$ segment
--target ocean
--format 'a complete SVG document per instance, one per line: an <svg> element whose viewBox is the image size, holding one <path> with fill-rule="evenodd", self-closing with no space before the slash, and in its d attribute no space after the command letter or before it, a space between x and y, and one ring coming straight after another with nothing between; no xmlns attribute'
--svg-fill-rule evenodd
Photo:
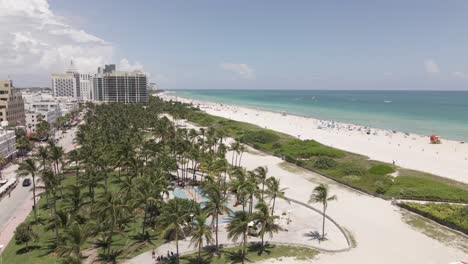
<svg viewBox="0 0 468 264"><path fill-rule="evenodd" d="M180 97L230 104L265 110L280 112L284 111L289 114L293 114L372 127L424 135L437 134L444 138L456 140L468 140L468 91L335 91L313 90L173 90L169 91Z"/></svg>

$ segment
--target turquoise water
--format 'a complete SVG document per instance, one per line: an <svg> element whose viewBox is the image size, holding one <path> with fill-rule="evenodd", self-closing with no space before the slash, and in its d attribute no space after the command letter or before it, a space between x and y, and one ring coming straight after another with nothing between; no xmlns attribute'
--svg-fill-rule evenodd
<svg viewBox="0 0 468 264"><path fill-rule="evenodd" d="M468 140L468 91L352 91L282 90L173 90L177 96L195 99L243 106L275 111L284 111L288 113L373 127L421 134L426 135L434 133L438 134L445 138L457 140Z"/></svg>

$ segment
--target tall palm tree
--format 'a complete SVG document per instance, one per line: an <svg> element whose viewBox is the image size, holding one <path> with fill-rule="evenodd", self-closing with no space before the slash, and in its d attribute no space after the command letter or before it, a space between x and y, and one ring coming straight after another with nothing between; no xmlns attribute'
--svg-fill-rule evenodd
<svg viewBox="0 0 468 264"><path fill-rule="evenodd" d="M168 204L174 207L164 211L160 218L161 223L164 228L162 234L163 238L173 234L176 244L176 259L179 264L179 238L185 236L184 230L184 226L187 224L187 220L188 216L180 211L178 207L178 199L174 199L172 203Z"/></svg>
<svg viewBox="0 0 468 264"><path fill-rule="evenodd" d="M283 199L286 200L285 193L286 188L280 188L280 180L279 178L269 177L267 181L267 186L268 188L266 192L266 196L271 199L272 202L273 200L273 204L271 210L271 214L274 215L275 202L277 198Z"/></svg>
<svg viewBox="0 0 468 264"><path fill-rule="evenodd" d="M228 196L224 196L221 191L221 187L217 184L213 183L203 190L207 198L204 209L209 215L211 215L214 220L215 228L215 235L216 249L218 249L218 241L219 219L219 215L224 214L229 214L233 211L227 206L228 200Z"/></svg>
<svg viewBox="0 0 468 264"><path fill-rule="evenodd" d="M263 248L264 244L264 235L268 233L271 239L273 237L273 233L276 233L281 230L280 226L274 222L280 218L271 214L267 204L263 201L260 201L255 207L256 211L253 215L253 219L254 219L256 225L261 227L260 228L259 233L261 237L261 245Z"/></svg>
<svg viewBox="0 0 468 264"><path fill-rule="evenodd" d="M258 180L261 184L261 200L265 199L264 198L264 196L265 188L264 190L266 179L267 181L268 168L265 166L259 166L261 167L257 167L254 171L256 176Z"/></svg>
<svg viewBox="0 0 468 264"><path fill-rule="evenodd" d="M203 246L203 241L205 240L207 244L211 244L214 240L212 236L212 230L210 226L206 225L207 218L207 214L204 212L200 212L197 216L196 214L193 224L193 228L191 233L190 233L192 236L191 241L191 245L194 244L194 246L198 248L198 260L200 264L201 262L201 250Z"/></svg>
<svg viewBox="0 0 468 264"><path fill-rule="evenodd" d="M37 215L36 194L36 181L35 176L39 169L37 165L36 164L35 160L28 158L21 163L18 169L18 174L21 176L26 176L30 175L32 176L32 180L33 188L32 187L33 195L33 206L34 212L35 222L36 224L38 220Z"/></svg>
<svg viewBox="0 0 468 264"><path fill-rule="evenodd" d="M252 219L250 214L246 212L240 211L234 213L234 215L231 219L227 226L228 238L234 240L232 241L237 241L240 237L242 240L242 263L244 263L245 256L246 250L247 236L249 229L249 223L250 223Z"/></svg>
<svg viewBox="0 0 468 264"><path fill-rule="evenodd" d="M59 245L57 249L58 254L62 256L74 256L80 260L82 256L81 249L86 242L90 235L90 230L88 226L84 226L79 224L75 222L65 229L63 240L63 244Z"/></svg>
<svg viewBox="0 0 468 264"><path fill-rule="evenodd" d="M309 203L322 203L323 207L323 212L322 217L323 215L322 234L322 240L325 239L325 221L326 211L328 203L328 201L332 201L337 199L336 195L329 196L328 188L325 184L320 184L320 185L314 188L313 192L310 197Z"/></svg>

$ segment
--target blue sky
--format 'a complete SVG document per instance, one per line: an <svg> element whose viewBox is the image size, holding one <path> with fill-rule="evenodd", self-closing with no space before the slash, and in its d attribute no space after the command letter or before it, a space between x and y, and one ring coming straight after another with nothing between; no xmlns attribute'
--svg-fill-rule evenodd
<svg viewBox="0 0 468 264"><path fill-rule="evenodd" d="M49 9L73 28L84 31L105 41L112 48L111 54L102 61L119 63L123 58L149 73L152 79L160 84L162 88L211 89L217 88L242 89L430 89L451 90L468 89L468 1L457 0L445 1L218 1L201 0L197 1L95 0L49 0Z"/></svg>

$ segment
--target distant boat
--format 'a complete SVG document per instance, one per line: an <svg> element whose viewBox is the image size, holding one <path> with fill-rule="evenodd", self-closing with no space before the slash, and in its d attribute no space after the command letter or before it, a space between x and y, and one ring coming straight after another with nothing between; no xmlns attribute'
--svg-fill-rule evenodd
<svg viewBox="0 0 468 264"><path fill-rule="evenodd" d="M385 103L391 103L392 101L387 100L385 101L383 102Z"/></svg>

